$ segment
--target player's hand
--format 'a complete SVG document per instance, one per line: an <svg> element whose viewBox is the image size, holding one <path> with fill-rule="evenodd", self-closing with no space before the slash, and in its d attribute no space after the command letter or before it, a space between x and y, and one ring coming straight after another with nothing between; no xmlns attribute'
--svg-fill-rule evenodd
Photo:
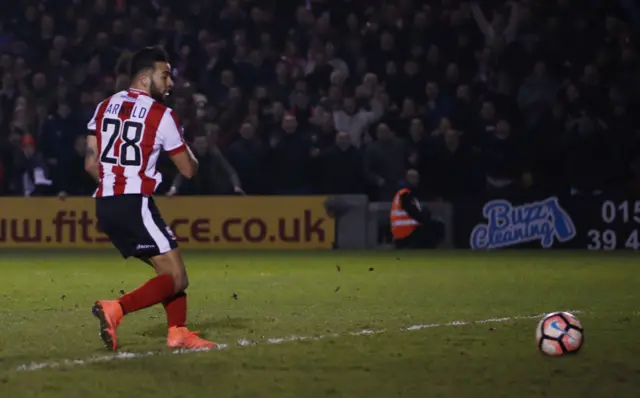
<svg viewBox="0 0 640 398"><path fill-rule="evenodd" d="M167 191L166 196L167 196L171 197L176 195L177 193L177 188L173 186Z"/></svg>

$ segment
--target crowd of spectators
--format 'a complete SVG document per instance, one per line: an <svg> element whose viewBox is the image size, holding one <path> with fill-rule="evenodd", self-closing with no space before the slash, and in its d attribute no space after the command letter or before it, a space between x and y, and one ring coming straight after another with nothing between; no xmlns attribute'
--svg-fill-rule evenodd
<svg viewBox="0 0 640 398"><path fill-rule="evenodd" d="M128 86L127 60L131 53L145 46L162 45L171 56L176 82L170 101L183 123L185 135L200 160L201 170L194 180L182 181L165 158L159 167L166 177L159 190L161 194L322 194L365 193L375 200L390 200L410 168L420 172L422 198L453 200L464 198L556 194L640 193L640 130L636 115L640 78L636 38L640 23L639 7L629 0L523 0L519 1L407 0L260 0L146 0L17 0L4 4L0 19L0 195L91 195L96 183L83 171L85 125L99 101Z"/></svg>

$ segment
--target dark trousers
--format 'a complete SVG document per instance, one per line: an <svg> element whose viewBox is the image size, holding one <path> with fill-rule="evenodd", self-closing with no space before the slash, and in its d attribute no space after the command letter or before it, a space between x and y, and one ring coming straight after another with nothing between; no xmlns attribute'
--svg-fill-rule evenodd
<svg viewBox="0 0 640 398"><path fill-rule="evenodd" d="M444 225L441 221L433 220L428 223L420 225L408 236L402 239L395 239L395 245L396 249L431 249L435 248L440 244L444 237Z"/></svg>

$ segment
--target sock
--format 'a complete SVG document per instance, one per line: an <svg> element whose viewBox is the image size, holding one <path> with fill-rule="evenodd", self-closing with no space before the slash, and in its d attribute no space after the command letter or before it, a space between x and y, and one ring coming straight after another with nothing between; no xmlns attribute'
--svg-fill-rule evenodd
<svg viewBox="0 0 640 398"><path fill-rule="evenodd" d="M161 302L174 294L174 283L172 277L169 275L163 274L153 278L135 290L122 296L119 301L125 314L137 311Z"/></svg>
<svg viewBox="0 0 640 398"><path fill-rule="evenodd" d="M176 295L164 301L163 304L167 315L168 327L183 327L186 325L187 311L187 297L185 292L181 292Z"/></svg>

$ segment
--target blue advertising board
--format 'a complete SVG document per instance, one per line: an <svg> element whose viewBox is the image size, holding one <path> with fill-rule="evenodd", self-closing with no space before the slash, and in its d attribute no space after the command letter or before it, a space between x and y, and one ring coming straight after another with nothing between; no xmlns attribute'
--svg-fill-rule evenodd
<svg viewBox="0 0 640 398"><path fill-rule="evenodd" d="M615 250L619 249L636 250L640 249L640 199L595 196L593 197L571 197L565 198L549 197L535 201L516 203L501 199L481 203L456 206L455 235L455 247L485 250L511 248L533 248L554 249L559 248L601 250Z"/></svg>

